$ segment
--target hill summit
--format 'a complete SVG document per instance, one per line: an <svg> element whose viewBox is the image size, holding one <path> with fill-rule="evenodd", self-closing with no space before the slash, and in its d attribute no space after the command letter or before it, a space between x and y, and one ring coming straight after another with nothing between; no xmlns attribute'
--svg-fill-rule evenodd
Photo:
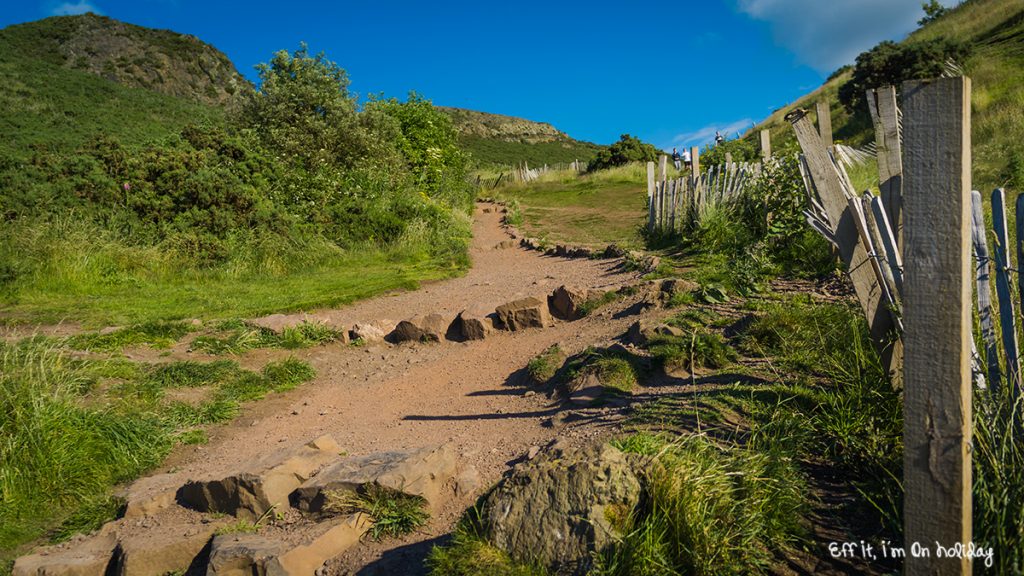
<svg viewBox="0 0 1024 576"><path fill-rule="evenodd" d="M251 90L252 86L237 70L225 54L193 36L170 31L146 28L90 13L82 15L53 17L29 23L14 25L2 30L0 34L22 54L64 67L84 71L127 86L147 89L208 104L225 104L242 91Z"/></svg>

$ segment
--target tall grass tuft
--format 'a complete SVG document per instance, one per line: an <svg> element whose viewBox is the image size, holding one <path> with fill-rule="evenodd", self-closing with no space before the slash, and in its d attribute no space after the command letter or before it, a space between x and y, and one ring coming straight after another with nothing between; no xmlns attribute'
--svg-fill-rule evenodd
<svg viewBox="0 0 1024 576"><path fill-rule="evenodd" d="M106 490L117 482L131 478L159 462L172 446L169 434L156 418L145 414L119 413L114 408L85 406L81 396L93 386L90 376L51 343L30 341L19 344L0 344L0 547L7 549L38 536L45 527L44 520L65 515L83 503L100 501Z"/></svg>

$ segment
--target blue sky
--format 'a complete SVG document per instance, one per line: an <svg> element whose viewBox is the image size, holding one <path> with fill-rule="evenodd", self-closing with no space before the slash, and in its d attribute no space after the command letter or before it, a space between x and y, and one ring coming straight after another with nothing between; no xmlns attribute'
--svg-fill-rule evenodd
<svg viewBox="0 0 1024 576"><path fill-rule="evenodd" d="M548 122L576 138L606 144L629 132L664 148L707 142L717 129L731 136L821 84L830 72L883 39L902 39L922 15L921 0L710 0L702 2L647 2L640 6L619 2L406 2L306 2L163 0L6 0L0 11L0 27L59 14L91 11L136 24L193 34L228 54L240 72L255 80L254 66L279 49L295 49L304 40L314 52L322 51L348 71L354 92L402 97L412 89L439 104L499 113Z"/></svg>

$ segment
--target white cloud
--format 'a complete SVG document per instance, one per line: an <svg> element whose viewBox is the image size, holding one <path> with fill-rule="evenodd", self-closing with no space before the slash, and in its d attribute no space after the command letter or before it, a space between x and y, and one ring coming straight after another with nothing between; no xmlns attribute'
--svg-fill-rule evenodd
<svg viewBox="0 0 1024 576"><path fill-rule="evenodd" d="M677 134L665 148L670 148L674 146L699 146L713 141L717 130L726 138L735 137L736 132L741 132L755 124L754 120L747 118L726 124L712 124L691 132Z"/></svg>
<svg viewBox="0 0 1024 576"><path fill-rule="evenodd" d="M101 15L104 13L88 0L79 0L76 2L64 2L58 5L51 11L51 15L56 16L78 15L90 12Z"/></svg>
<svg viewBox="0 0 1024 576"><path fill-rule="evenodd" d="M852 64L857 55L883 40L897 40L917 27L917 21L924 15L920 0L737 0L739 11L754 19L769 22L776 43L791 51L799 60L821 72L829 72L845 64ZM951 6L957 4L960 0L941 0L942 5Z"/></svg>

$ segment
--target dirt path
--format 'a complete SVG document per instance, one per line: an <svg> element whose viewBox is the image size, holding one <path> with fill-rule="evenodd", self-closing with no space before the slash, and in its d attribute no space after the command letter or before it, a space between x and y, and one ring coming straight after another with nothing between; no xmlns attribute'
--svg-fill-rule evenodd
<svg viewBox="0 0 1024 576"><path fill-rule="evenodd" d="M543 445L559 434L592 435L600 432L603 418L613 416L607 409L576 411L574 417L588 426L574 426L562 407L540 394L528 395L513 385L529 360L556 342L570 354L623 334L635 317L626 315L617 318L608 310L574 322L558 322L554 327L513 333L500 331L483 342L355 346L334 344L298 352L318 371L315 381L289 393L274 396L250 406L230 425L212 428L208 445L181 448L165 463L163 480L171 487L192 478L231 473L269 452L301 445L321 435L330 433L349 454L360 455L379 451L412 449L448 441L456 447L462 465L477 468L481 482L476 492L451 500L424 530L398 541L360 544L329 564L328 574L422 574L422 560L432 541L449 532L458 518L483 490L497 481L511 463L523 457L531 446ZM510 239L494 207L477 208L471 252L473 267L465 277L435 283L416 291L387 295L339 309L318 311L307 315L335 325L389 319L396 321L416 314L439 313L451 317L470 304L494 306L522 296L543 296L561 284L609 290L636 280L636 274L622 271L619 260L563 259L517 248L495 248L501 241ZM260 350L239 359L243 365L256 366L289 353L277 350Z"/></svg>

